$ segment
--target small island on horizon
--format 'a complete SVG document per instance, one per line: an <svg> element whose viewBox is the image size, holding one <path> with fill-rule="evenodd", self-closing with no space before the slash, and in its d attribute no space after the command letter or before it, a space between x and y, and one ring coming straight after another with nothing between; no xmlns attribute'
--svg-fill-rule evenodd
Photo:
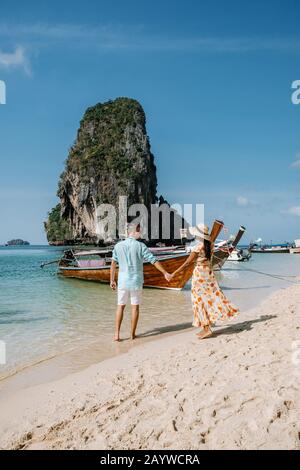
<svg viewBox="0 0 300 470"><path fill-rule="evenodd" d="M27 241L25 241L21 239L13 239L9 241L6 241L8 242L4 245L7 246L22 246L26 245L27 246L31 244Z"/></svg>

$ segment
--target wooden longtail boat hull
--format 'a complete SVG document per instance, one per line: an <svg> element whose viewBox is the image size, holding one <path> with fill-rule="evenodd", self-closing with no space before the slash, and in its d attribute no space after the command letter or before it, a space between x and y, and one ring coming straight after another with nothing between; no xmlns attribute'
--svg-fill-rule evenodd
<svg viewBox="0 0 300 470"><path fill-rule="evenodd" d="M144 263L144 286L165 289L174 289L181 290L192 276L194 266L193 264L177 275L169 282L167 282L162 274L150 263ZM110 283L110 265L102 267L90 268L86 268L74 266L65 266L61 263L59 266L59 273L65 277L97 282L104 283ZM190 254L186 253L159 259L159 260L168 273L172 273L185 262L189 255ZM232 250L225 246L224 248L216 250L213 256L212 263L214 269L221 269L228 258Z"/></svg>
<svg viewBox="0 0 300 470"><path fill-rule="evenodd" d="M162 274L150 263L144 263L144 287L153 287L163 289L182 289L191 277L194 269L194 264L192 264L182 272L178 274L168 283ZM104 283L110 283L110 264L100 267L81 267L72 265L66 260L62 259L59 265L59 273L65 277L73 278ZM241 227L235 238L231 244L216 250L213 255L212 262L213 269L221 269L231 253L238 243L244 233L245 228ZM167 256L157 258L168 273L172 273L185 262L189 255L188 253L182 253L178 254L174 253ZM213 228L213 239L218 236L223 225L222 222L216 221Z"/></svg>
<svg viewBox="0 0 300 470"><path fill-rule="evenodd" d="M214 270L220 270L223 266L229 257L231 253L233 250L233 248L225 247L218 249L213 255L213 256L212 262Z"/></svg>
<svg viewBox="0 0 300 470"><path fill-rule="evenodd" d="M245 231L245 227L241 226L239 230L231 244L226 246L226 245L216 250L213 256L213 258L212 263L215 270L218 269L220 270L223 266L229 257L232 252L236 247L243 236ZM217 223L221 224L221 222L216 221L215 224Z"/></svg>
<svg viewBox="0 0 300 470"><path fill-rule="evenodd" d="M175 276L170 282L167 282L162 274L150 263L144 263L144 287L152 287L164 289L182 289L191 277L194 268L193 264L184 271ZM59 266L59 273L65 277L73 278L104 283L110 283L110 265L99 268L81 268L73 266ZM172 273L185 262L189 255L187 254L183 254L159 260L167 272Z"/></svg>

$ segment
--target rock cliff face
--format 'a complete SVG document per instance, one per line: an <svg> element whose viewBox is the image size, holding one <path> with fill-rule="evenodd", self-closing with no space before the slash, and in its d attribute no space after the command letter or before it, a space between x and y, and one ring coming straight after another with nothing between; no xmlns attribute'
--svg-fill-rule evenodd
<svg viewBox="0 0 300 470"><path fill-rule="evenodd" d="M50 243L57 244L65 242L72 243L91 243L100 241L95 229L96 223L96 207L100 204L106 203L118 206L120 196L126 195L128 199L128 206L135 203L143 203L149 210L151 205L157 201L156 194L157 181L154 160L146 131L145 120L145 114L141 106L137 101L127 98L120 98L88 108L81 121L76 140L70 150L65 169L59 181L58 195L61 203L51 211L45 225L47 236Z"/></svg>

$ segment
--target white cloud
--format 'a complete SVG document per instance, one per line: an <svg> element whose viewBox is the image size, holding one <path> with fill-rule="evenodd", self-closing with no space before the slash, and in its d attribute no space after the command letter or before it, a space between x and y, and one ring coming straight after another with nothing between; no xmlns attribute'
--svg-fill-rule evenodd
<svg viewBox="0 0 300 470"><path fill-rule="evenodd" d="M246 53L258 51L288 53L293 52L300 53L300 39L294 39L289 37L278 39L270 37L224 37L214 36L208 37L202 36L186 37L159 35L150 33L141 25L136 25L126 29L123 25L101 24L90 25L82 23L25 23L21 24L0 22L0 37L22 43L26 42L32 51L36 51L42 47L66 46L71 47L81 46L91 48L100 52L114 51L169 52L217 53L226 54ZM30 64L23 47L17 47L13 53L0 51L0 68L22 67L26 74L31 75Z"/></svg>
<svg viewBox="0 0 300 470"><path fill-rule="evenodd" d="M115 49L171 51L185 51L223 53L244 53L256 51L293 52L300 52L300 40L287 37L278 39L270 37L220 37L216 36L208 37L203 36L185 37L169 37L147 33L143 27L138 25L129 30L119 25L100 24L92 26L87 24L65 23L56 23L50 24L44 23L14 24L0 23L0 36L15 38L25 37L29 39L48 42L77 41L85 42L99 48L106 49Z"/></svg>
<svg viewBox="0 0 300 470"><path fill-rule="evenodd" d="M80 39L100 37L110 37L113 35L118 34L118 29L112 30L110 26L102 25L95 27L83 24L61 23L54 24L40 23L16 25L17 24L6 24L0 23L0 35L12 37L21 36L41 37L57 39Z"/></svg>
<svg viewBox="0 0 300 470"><path fill-rule="evenodd" d="M300 206L293 206L289 208L287 212L291 215L297 216L300 217Z"/></svg>
<svg viewBox="0 0 300 470"><path fill-rule="evenodd" d="M245 207L249 205L250 203L249 199L243 196L238 196L236 200L237 205L243 207Z"/></svg>
<svg viewBox="0 0 300 470"><path fill-rule="evenodd" d="M290 166L292 168L300 168L300 156L298 153L297 157L297 161L296 159Z"/></svg>
<svg viewBox="0 0 300 470"><path fill-rule="evenodd" d="M20 68L24 70L26 74L30 75L31 72L28 58L26 57L25 50L23 47L19 46L12 52L4 52L0 49L0 68L10 69L13 68Z"/></svg>

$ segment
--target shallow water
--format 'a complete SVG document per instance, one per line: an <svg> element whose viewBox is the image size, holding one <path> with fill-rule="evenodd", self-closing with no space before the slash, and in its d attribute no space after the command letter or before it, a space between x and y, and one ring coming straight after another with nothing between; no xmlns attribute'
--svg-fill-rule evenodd
<svg viewBox="0 0 300 470"><path fill-rule="evenodd" d="M34 363L72 350L79 366L93 361L85 356L89 346L94 344L97 355L93 359L98 360L118 352L112 345L111 339L113 331L116 294L111 291L108 285L62 278L56 274L56 265L41 269L40 263L60 258L61 248L43 247L0 247L0 340L6 343L6 364L0 365L0 376L4 376ZM290 282L284 281L249 271L256 270L282 276L300 276L300 256L280 254L255 254L249 263L228 263L218 277L221 286L228 297L243 310L254 307L264 298L275 290L286 287L297 279L293 277L288 278ZM143 338L154 337L166 332L178 331L189 327L191 323L191 309L189 285L182 292L151 289L144 289L139 332ZM125 316L123 331L123 337L128 337L129 327L129 315Z"/></svg>

